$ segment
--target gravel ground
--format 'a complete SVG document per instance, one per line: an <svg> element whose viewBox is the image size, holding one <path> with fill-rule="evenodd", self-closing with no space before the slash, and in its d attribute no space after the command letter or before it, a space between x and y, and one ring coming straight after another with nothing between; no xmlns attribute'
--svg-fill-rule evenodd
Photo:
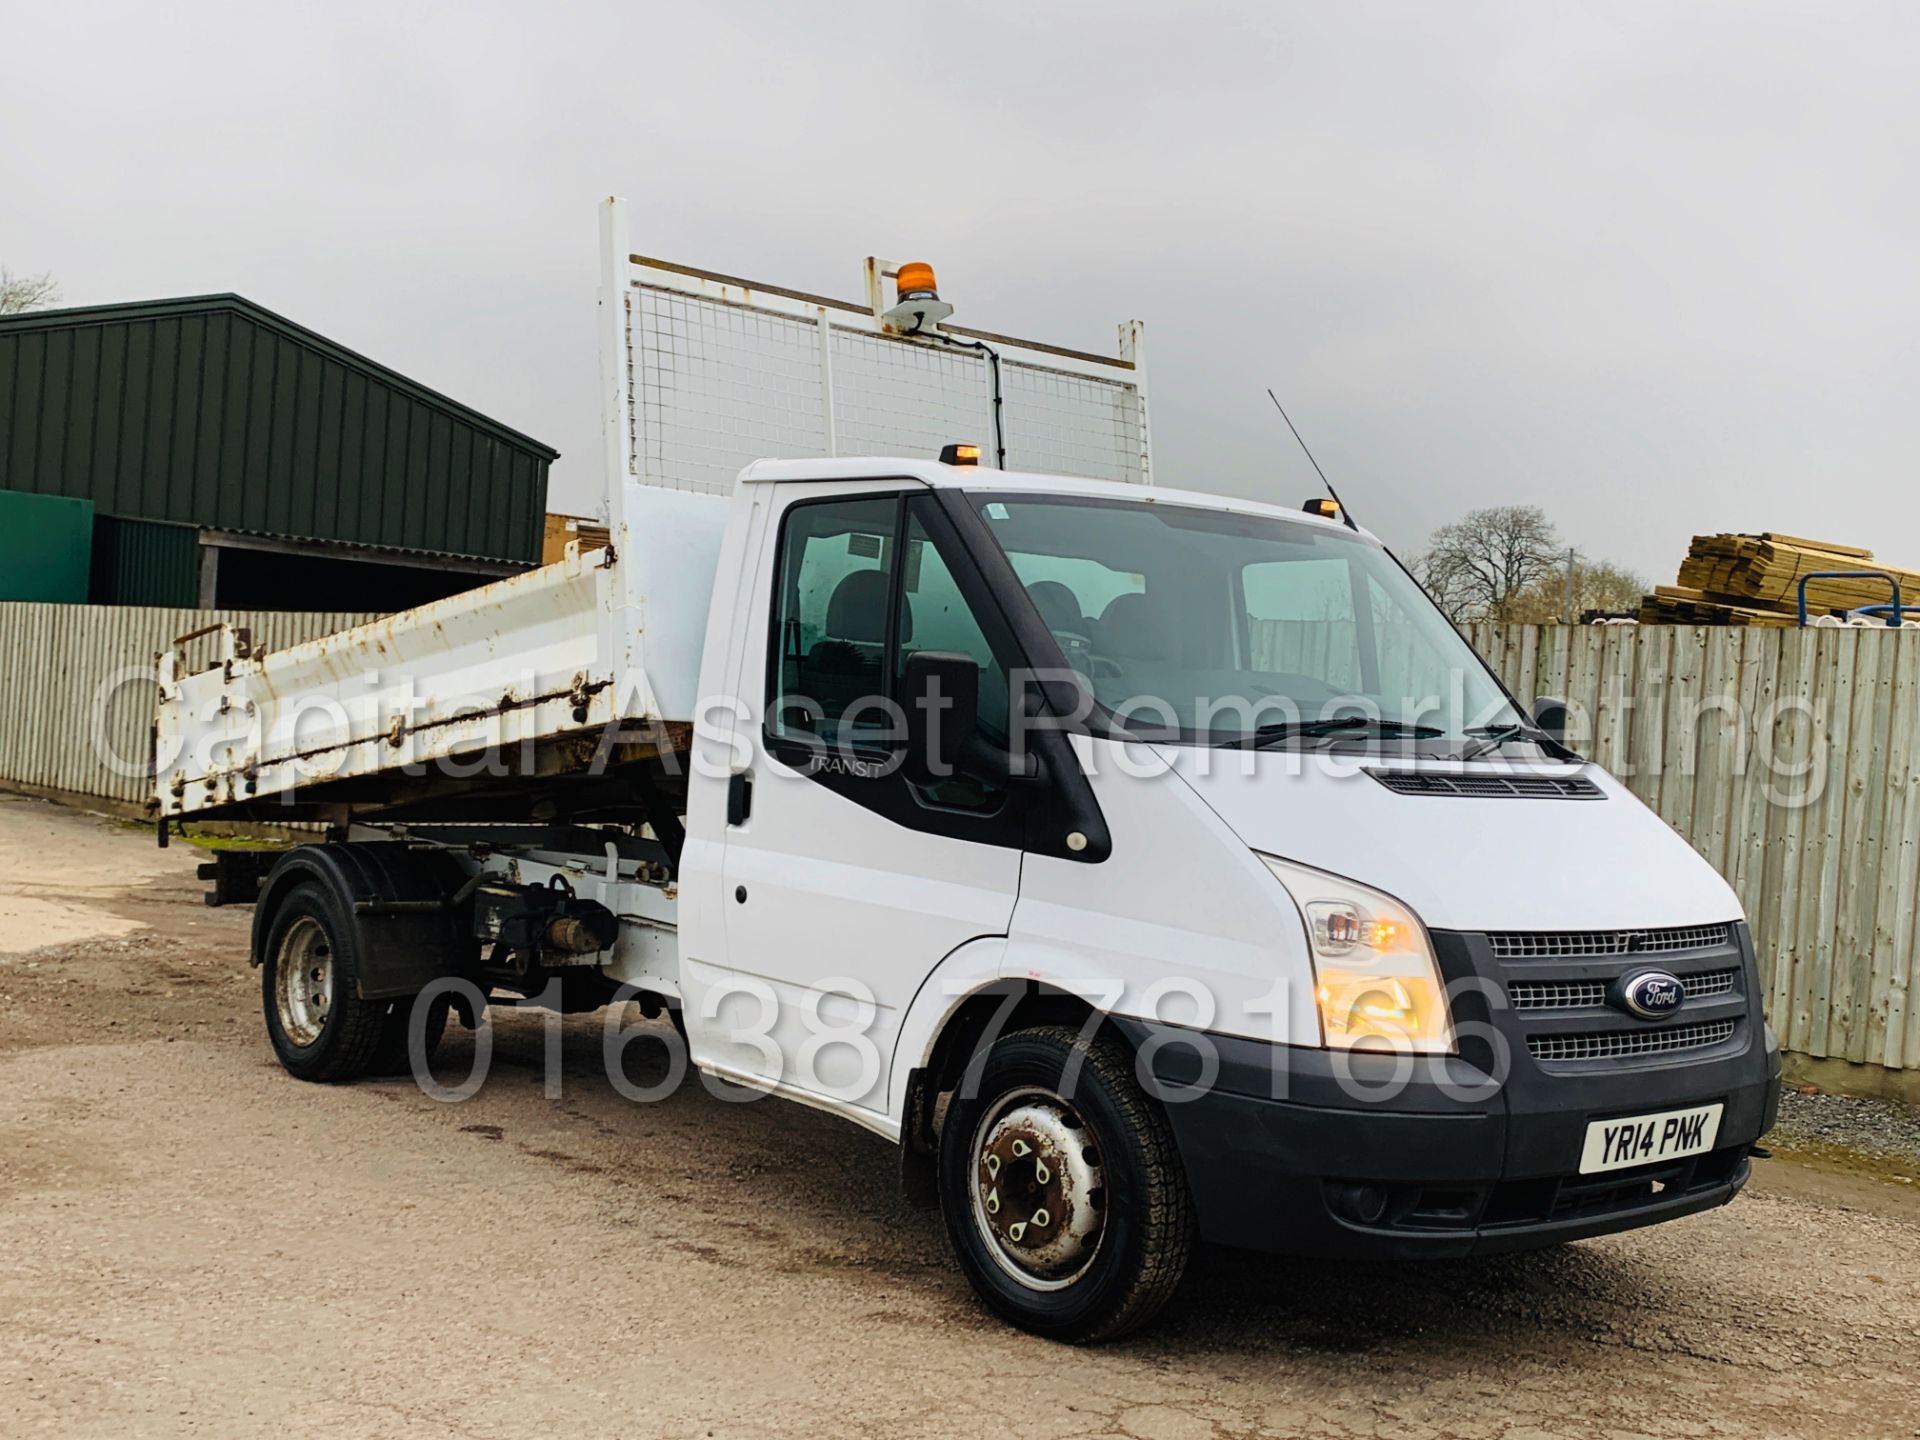
<svg viewBox="0 0 1920 1440"><path fill-rule="evenodd" d="M1789 1086L1783 1093L1777 1127L1766 1144L1778 1151L1831 1149L1893 1162L1901 1169L1920 1169L1920 1110L1896 1103L1819 1093L1807 1094Z"/></svg>
<svg viewBox="0 0 1920 1440"><path fill-rule="evenodd" d="M1730 1207L1662 1227L1529 1255L1420 1266L1203 1254L1156 1327L1124 1343L1083 1351L1032 1340L985 1317L950 1264L939 1220L904 1207L886 1145L833 1118L783 1103L726 1104L695 1083L652 1105L623 1100L605 1076L598 1016L566 1021L557 1077L544 1074L541 1018L501 1015L489 1081L464 1104L437 1103L405 1079L309 1087L282 1075L261 1036L258 989L245 963L247 912L201 907L184 847L157 861L143 836L0 796L0 899L61 928L59 944L30 950L31 925L0 928L0 1435L82 1436L590 1437L947 1437L978 1432L1130 1440L1244 1440L1248 1437L1650 1437L1920 1435L1920 1376L1909 1356L1920 1321L1920 1194L1881 1175L1780 1158ZM457 1083L475 1048L461 1033L439 1067Z"/></svg>

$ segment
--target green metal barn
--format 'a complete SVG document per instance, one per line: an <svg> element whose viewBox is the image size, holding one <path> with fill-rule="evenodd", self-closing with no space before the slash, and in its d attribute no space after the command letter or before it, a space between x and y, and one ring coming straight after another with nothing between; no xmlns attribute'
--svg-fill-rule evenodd
<svg viewBox="0 0 1920 1440"><path fill-rule="evenodd" d="M53 310L0 318L0 495L61 497L93 507L85 595L72 597L72 567L58 571L62 596L102 603L298 610L394 610L464 589L539 563L552 448L235 294ZM54 598L37 566L34 593L18 593L25 572L0 567L0 599ZM71 528L73 517L33 506L35 522Z"/></svg>

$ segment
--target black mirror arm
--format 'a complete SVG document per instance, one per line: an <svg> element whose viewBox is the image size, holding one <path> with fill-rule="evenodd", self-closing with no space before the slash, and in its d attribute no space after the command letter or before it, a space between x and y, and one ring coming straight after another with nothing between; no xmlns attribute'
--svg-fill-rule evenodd
<svg viewBox="0 0 1920 1440"><path fill-rule="evenodd" d="M1033 785L1043 780L1045 772L1038 754L1030 750L1018 757L976 736L970 737L960 760L959 768L981 782L1007 788L1018 788Z"/></svg>
<svg viewBox="0 0 1920 1440"><path fill-rule="evenodd" d="M1576 761L1584 759L1564 742L1569 712L1568 703L1558 697L1541 696L1536 698L1528 717L1531 727L1546 749L1561 760Z"/></svg>

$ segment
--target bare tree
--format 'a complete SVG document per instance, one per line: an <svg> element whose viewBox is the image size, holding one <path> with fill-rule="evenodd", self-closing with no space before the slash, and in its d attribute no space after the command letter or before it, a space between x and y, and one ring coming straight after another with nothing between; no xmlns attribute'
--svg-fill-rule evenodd
<svg viewBox="0 0 1920 1440"><path fill-rule="evenodd" d="M50 274L30 275L18 275L0 265L0 315L18 314L51 304L59 298L59 287Z"/></svg>
<svg viewBox="0 0 1920 1440"><path fill-rule="evenodd" d="M1588 611L1634 612L1650 587L1641 575L1609 562L1590 562L1575 556L1571 609L1573 620ZM1503 618L1518 622L1540 624L1561 622L1567 602L1563 552L1556 573L1547 576L1510 602Z"/></svg>
<svg viewBox="0 0 1920 1440"><path fill-rule="evenodd" d="M1466 583L1466 571L1454 562L1454 556L1429 549L1412 555L1407 563L1409 569L1441 610L1457 625L1464 624L1477 617Z"/></svg>
<svg viewBox="0 0 1920 1440"><path fill-rule="evenodd" d="M1542 509L1532 506L1503 506L1478 510L1433 532L1425 551L1414 560L1414 573L1455 624L1480 619L1506 620L1517 598L1542 581L1559 562L1560 552L1555 531Z"/></svg>

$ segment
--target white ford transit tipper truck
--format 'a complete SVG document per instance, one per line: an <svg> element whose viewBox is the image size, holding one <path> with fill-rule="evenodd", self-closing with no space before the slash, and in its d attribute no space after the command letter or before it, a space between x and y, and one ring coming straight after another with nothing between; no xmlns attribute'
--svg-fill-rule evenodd
<svg viewBox="0 0 1920 1440"><path fill-rule="evenodd" d="M612 546L321 641L258 656L229 633L214 668L190 674L176 651L160 666L155 801L166 825L217 815L324 821L330 838L261 861L227 852L210 867L215 901L251 902L267 1030L287 1071L327 1082L425 1059L450 1012L472 1026L502 992L577 1011L629 997L674 1017L700 1072L839 1114L897 1144L906 1193L943 1211L956 1256L984 1303L1014 1323L1059 1339L1100 1339L1142 1324L1171 1293L1197 1238L1265 1251L1416 1258L1543 1246L1689 1215L1732 1199L1774 1114L1778 1072L1746 924L1730 887L1664 823L1514 700L1380 543L1338 517L1171 489L919 458L759 460L721 496L638 481L630 415L613 432ZM643 351L630 262L614 258L612 347ZM996 455L1024 424L1013 381L995 373ZM698 277L719 308L753 304L718 277ZM973 332L902 340L943 359Z"/></svg>

